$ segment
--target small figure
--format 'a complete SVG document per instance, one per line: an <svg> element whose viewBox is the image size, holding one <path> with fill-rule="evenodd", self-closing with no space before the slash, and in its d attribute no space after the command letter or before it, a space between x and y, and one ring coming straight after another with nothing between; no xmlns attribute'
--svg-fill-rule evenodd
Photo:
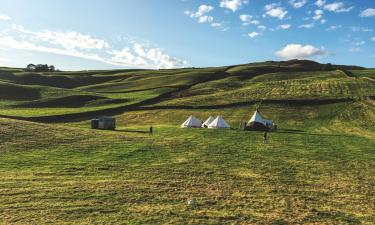
<svg viewBox="0 0 375 225"><path fill-rule="evenodd" d="M154 127L150 126L149 131L149 135L152 136L153 134L153 128Z"/></svg>
<svg viewBox="0 0 375 225"><path fill-rule="evenodd" d="M269 132L265 131L263 137L263 143L267 143L267 137L268 133Z"/></svg>

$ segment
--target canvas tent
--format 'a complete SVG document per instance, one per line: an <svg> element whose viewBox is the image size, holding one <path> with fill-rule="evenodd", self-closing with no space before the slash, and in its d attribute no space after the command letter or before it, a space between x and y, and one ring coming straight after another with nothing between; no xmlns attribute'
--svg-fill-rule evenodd
<svg viewBox="0 0 375 225"><path fill-rule="evenodd" d="M181 126L183 128L200 128L202 124L200 120L199 120L195 117L191 115Z"/></svg>
<svg viewBox="0 0 375 225"><path fill-rule="evenodd" d="M213 129L227 129L231 127L224 121L224 119L220 116L216 117L208 126L208 128Z"/></svg>
<svg viewBox="0 0 375 225"><path fill-rule="evenodd" d="M246 125L245 129L248 130L254 130L265 131L269 131L273 124L274 123L270 120L265 120L257 109L249 121Z"/></svg>
<svg viewBox="0 0 375 225"><path fill-rule="evenodd" d="M202 125L202 127L206 128L213 122L215 118L212 116L210 116Z"/></svg>

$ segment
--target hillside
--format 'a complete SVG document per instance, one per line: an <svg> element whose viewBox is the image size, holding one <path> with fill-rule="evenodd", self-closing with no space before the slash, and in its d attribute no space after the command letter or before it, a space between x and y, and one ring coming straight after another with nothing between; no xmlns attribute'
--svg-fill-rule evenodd
<svg viewBox="0 0 375 225"><path fill-rule="evenodd" d="M194 68L170 70L128 70L69 72L49 73L26 73L21 70L15 69L0 70L0 85L1 89L0 102L0 115L27 119L53 122L58 121L68 121L72 119L85 119L100 114L119 114L128 110L141 107L223 107L227 105L245 104L250 102L269 101L277 102L290 101L346 101L370 98L374 96L373 71L358 67L324 65L311 61L301 61L295 60L283 62L268 62L216 68Z"/></svg>
<svg viewBox="0 0 375 225"><path fill-rule="evenodd" d="M374 203L375 163L375 70L352 66L324 65L311 61L292 60L283 62L264 62L213 68L190 68L170 70L123 70L44 73L25 73L22 69L0 68L0 224L118 224L122 223L137 224L372 224L375 219ZM238 129L240 122L249 120L258 105L263 115L277 123L279 130L269 133L269 142L264 145L261 132L248 132ZM232 130L183 129L179 126L190 114L202 120L211 115L221 115L232 126ZM117 120L117 131L91 130L89 119L100 115L114 115ZM155 131L152 137L147 132L151 124ZM195 206L187 206L187 200L195 199Z"/></svg>

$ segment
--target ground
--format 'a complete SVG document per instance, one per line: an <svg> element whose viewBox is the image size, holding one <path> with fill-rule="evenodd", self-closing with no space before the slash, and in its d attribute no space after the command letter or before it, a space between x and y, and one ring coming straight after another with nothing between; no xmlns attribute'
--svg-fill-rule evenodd
<svg viewBox="0 0 375 225"><path fill-rule="evenodd" d="M33 100L27 99L18 92L2 101L0 124L0 224L122 224L373 224L375 212L375 168L375 106L373 101L374 87L372 70L354 71L348 75L340 71L322 72L287 72L256 75L251 72L248 65L226 69L229 75L217 74L222 68L204 69L210 78L184 74L182 79L171 80L167 78L161 81L155 73L179 74L178 71L141 72L148 76L138 79L134 71L107 72L99 76L121 77L118 81L107 80L96 83L92 76L90 85L56 87L33 84L3 78L3 85L34 90L42 95ZM278 124L279 131L269 133L269 142L264 145L262 132L248 132L238 129L240 122L249 120L259 102L259 97L254 90L263 90L268 87L272 91L260 106L261 113ZM61 90L64 96L81 95L102 96L117 93L107 99L130 98L134 94L134 101L130 103L103 103L97 97L79 106L51 107L47 105L29 107L29 104L56 103L55 89ZM178 127L190 114L204 120L210 115L222 115L231 126L232 130L184 129ZM100 112L111 108L116 116L118 126L116 131L91 130L86 112ZM161 87L168 90L149 95L142 92L160 90ZM156 130L151 137L147 132L151 124ZM87 106L99 100L100 109ZM188 206L187 202L193 198L196 204ZM71 120L70 114L78 116L77 120ZM208 99L212 100L207 105L202 104ZM151 84L143 81L152 78ZM269 87L265 82L276 83ZM46 121L41 123L24 120ZM9 98L17 95L18 99Z"/></svg>

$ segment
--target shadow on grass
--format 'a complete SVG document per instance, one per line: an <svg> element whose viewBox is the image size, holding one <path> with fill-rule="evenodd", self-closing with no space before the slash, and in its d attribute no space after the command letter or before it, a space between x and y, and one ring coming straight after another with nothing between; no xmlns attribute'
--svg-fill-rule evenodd
<svg viewBox="0 0 375 225"><path fill-rule="evenodd" d="M118 132L131 133L138 133L145 134L149 134L149 131L141 130L137 130L125 129L122 129L118 130L114 130L114 132Z"/></svg>
<svg viewBox="0 0 375 225"><path fill-rule="evenodd" d="M313 136L317 136L334 137L350 137L349 135L341 134L332 134L316 133L307 133L307 132L302 130L286 129L279 129L275 132L277 133L294 134L300 134Z"/></svg>
<svg viewBox="0 0 375 225"><path fill-rule="evenodd" d="M293 129L277 129L277 131L275 132L280 133L284 133L299 134L305 134L307 133L303 130Z"/></svg>

